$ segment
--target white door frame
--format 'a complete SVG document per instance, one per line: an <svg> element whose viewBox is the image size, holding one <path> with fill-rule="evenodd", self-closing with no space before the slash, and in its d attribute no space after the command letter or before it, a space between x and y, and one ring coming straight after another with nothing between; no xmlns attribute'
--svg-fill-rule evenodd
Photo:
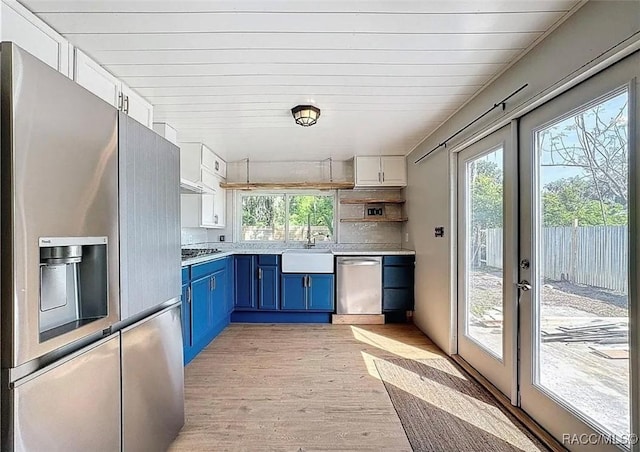
<svg viewBox="0 0 640 452"><path fill-rule="evenodd" d="M520 185L521 189L520 210L524 215L520 220L520 256L528 258L531 263L531 269L521 269L519 277L532 282L532 290L521 293L520 304L521 308L520 327L521 334L520 379L521 407L555 437L560 441L563 434L594 435L599 433L580 418L578 414L560 404L533 383L533 346L537 336L533 301L539 289L533 280L537 264L535 254L536 244L531 242L537 206L534 195L537 191L531 176L536 169L533 153L532 133L539 128L607 96L618 88L628 86L629 98L629 153L630 159L629 184L629 238L630 250L629 287L630 327L631 419L632 433L638 434L639 426L638 406L640 362L640 339L638 329L640 325L640 309L638 305L638 289L640 246L637 239L640 222L640 180L639 139L635 124L640 117L636 96L637 80L629 74L638 74L637 66L640 56L636 54L597 75L528 114L520 120L520 140L518 144L520 157ZM573 450L621 450L613 445L599 444L595 446L569 446ZM632 445L632 451L640 451L640 445Z"/></svg>
<svg viewBox="0 0 640 452"><path fill-rule="evenodd" d="M515 284L517 275L517 207L518 200L517 177L517 157L514 138L517 131L517 125L515 121L457 153L457 210L457 225L456 229L457 245L457 271L458 277L457 294L457 353L466 361L475 368L511 400L513 404L517 404L518 379L517 370L517 292ZM502 359L489 352L477 342L466 335L466 310L465 306L466 284L466 228L468 224L466 217L466 162L494 150L501 146L503 151L503 316Z"/></svg>

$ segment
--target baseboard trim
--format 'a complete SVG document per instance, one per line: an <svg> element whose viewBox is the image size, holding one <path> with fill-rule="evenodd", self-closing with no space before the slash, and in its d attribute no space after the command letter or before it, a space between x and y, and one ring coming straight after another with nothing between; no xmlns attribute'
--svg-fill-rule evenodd
<svg viewBox="0 0 640 452"><path fill-rule="evenodd" d="M509 399L491 383L468 363L459 355L452 355L451 358L469 374L473 378L496 398L497 401L511 414L524 424L526 428L530 431L546 446L554 452L565 452L568 450L563 446L550 434L525 412L520 408L512 405Z"/></svg>
<svg viewBox="0 0 640 452"><path fill-rule="evenodd" d="M332 323L335 324L356 325L379 324L385 324L385 318L384 314L361 314L342 314L344 315L332 314Z"/></svg>

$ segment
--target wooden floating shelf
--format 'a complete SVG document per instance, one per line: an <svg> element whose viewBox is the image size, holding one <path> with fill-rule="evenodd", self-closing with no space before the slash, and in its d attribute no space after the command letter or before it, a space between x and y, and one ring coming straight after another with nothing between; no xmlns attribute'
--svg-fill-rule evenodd
<svg viewBox="0 0 640 452"><path fill-rule="evenodd" d="M408 218L382 218L378 219L370 218L344 218L346 219L341 219L340 222L404 222L408 221Z"/></svg>
<svg viewBox="0 0 640 452"><path fill-rule="evenodd" d="M398 199L396 200L382 199L373 198L357 199L350 199L340 199L340 204L404 204L406 200L402 200Z"/></svg>
<svg viewBox="0 0 640 452"><path fill-rule="evenodd" d="M323 190L346 189L350 189L354 188L354 182L292 182L270 183L243 183L233 182L231 183L221 183L220 187L224 189L241 190L257 190L266 189L270 190L285 189L316 189Z"/></svg>

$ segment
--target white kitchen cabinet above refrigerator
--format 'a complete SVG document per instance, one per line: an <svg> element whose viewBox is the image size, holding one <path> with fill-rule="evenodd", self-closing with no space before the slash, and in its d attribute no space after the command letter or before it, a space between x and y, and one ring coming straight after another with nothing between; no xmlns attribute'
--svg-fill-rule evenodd
<svg viewBox="0 0 640 452"><path fill-rule="evenodd" d="M2 0L0 15L1 15L1 24L0 31L1 41L11 41L66 76L72 77L73 58L72 53L73 46L69 44L67 40L15 0Z"/></svg>
<svg viewBox="0 0 640 452"><path fill-rule="evenodd" d="M407 179L406 160L404 156L357 156L354 163L355 175L355 184L356 188L365 187L405 187L407 184Z"/></svg>
<svg viewBox="0 0 640 452"><path fill-rule="evenodd" d="M153 126L153 106L142 97L110 73L78 48L74 50L74 68L73 75L76 82L102 99L142 124L150 128Z"/></svg>

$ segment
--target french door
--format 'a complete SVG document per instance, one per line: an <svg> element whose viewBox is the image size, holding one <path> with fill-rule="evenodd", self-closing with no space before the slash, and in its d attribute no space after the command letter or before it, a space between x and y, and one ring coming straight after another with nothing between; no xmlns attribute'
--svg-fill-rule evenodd
<svg viewBox="0 0 640 452"><path fill-rule="evenodd" d="M638 208L638 199L630 188L637 171L630 172L635 140L632 134L637 117L633 107L638 104L635 77L640 75L640 56L635 54L521 118L519 132L520 234L520 405L541 425L572 450L616 450L633 447L636 440L631 434L631 362L635 362L636 345L630 342L631 308L638 301L630 297L630 286L635 285L635 279L630 277L630 242L633 213Z"/></svg>
<svg viewBox="0 0 640 452"><path fill-rule="evenodd" d="M512 127L510 124L458 153L458 354L481 373L499 389L509 397L515 396L515 336L517 292L513 284L515 268L511 257L515 252L516 186L514 153L512 145Z"/></svg>
<svg viewBox="0 0 640 452"><path fill-rule="evenodd" d="M458 354L570 450L640 450L637 436L640 432L639 343L640 308L638 304L640 200L640 123L640 53L630 56L457 154L458 229Z"/></svg>

